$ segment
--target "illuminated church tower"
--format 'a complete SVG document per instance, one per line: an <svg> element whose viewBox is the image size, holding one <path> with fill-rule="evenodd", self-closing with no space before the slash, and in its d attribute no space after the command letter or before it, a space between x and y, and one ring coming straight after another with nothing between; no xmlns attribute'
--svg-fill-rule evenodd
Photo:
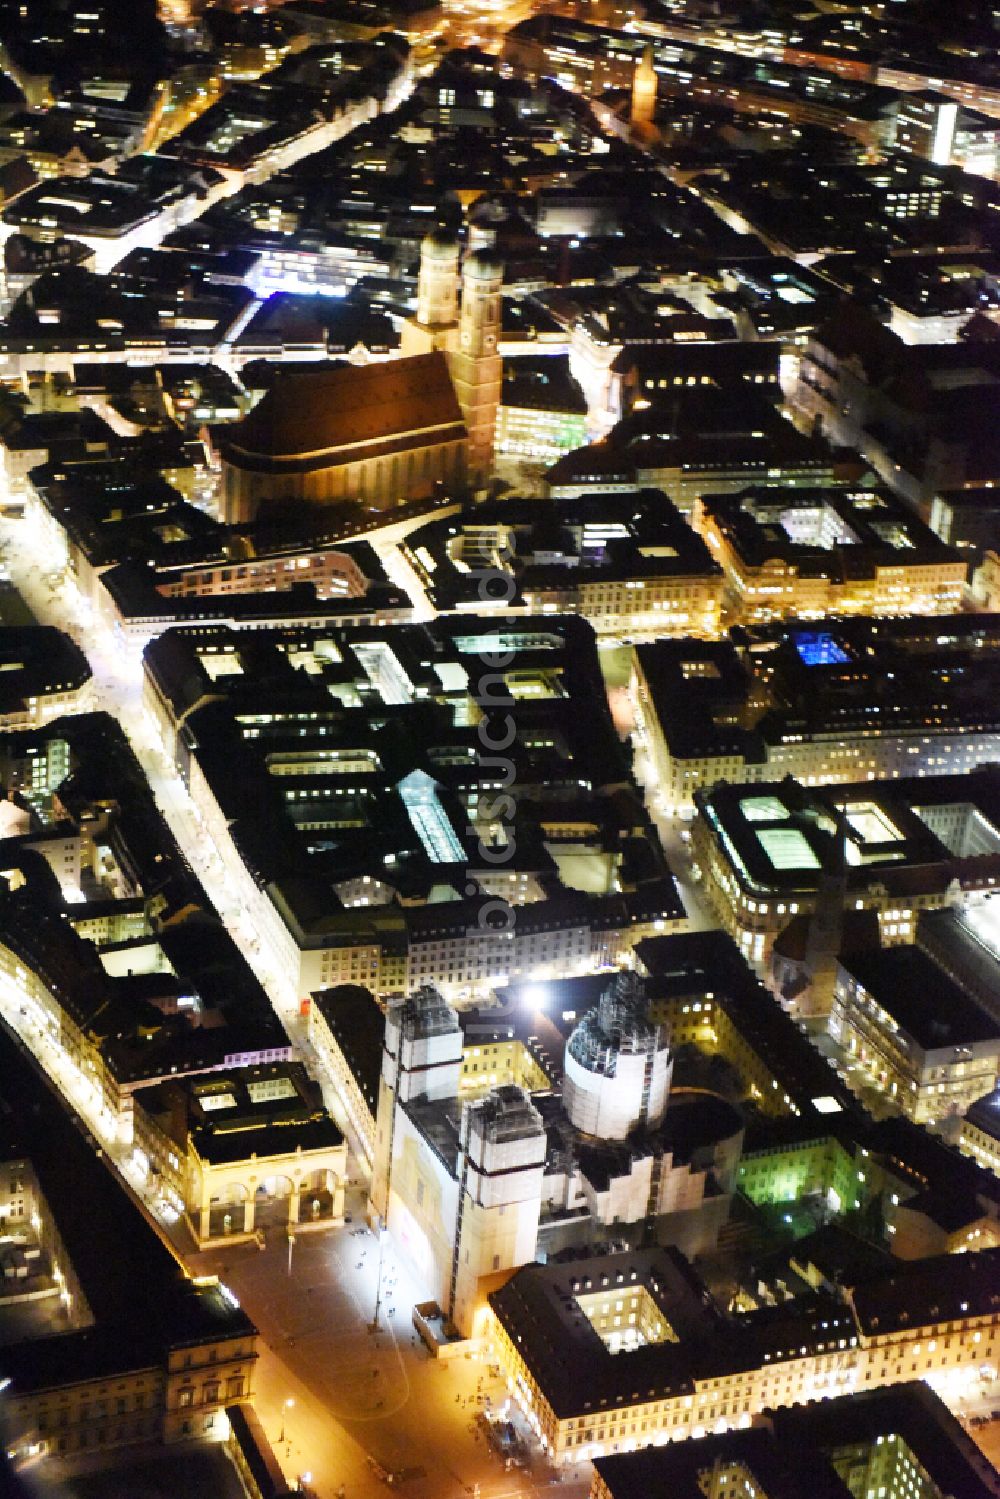
<svg viewBox="0 0 1000 1499"><path fill-rule="evenodd" d="M499 352L503 266L498 257L485 246L482 232L474 238L483 247L467 252L459 272L460 250L458 238L452 232L438 228L427 235L421 245L416 314L402 325L401 354L406 357L438 350L446 351L455 392L466 424L469 440L469 474L473 484L482 484L488 476L493 454L494 432L502 385L502 362Z"/></svg>
<svg viewBox="0 0 1000 1499"><path fill-rule="evenodd" d="M416 316L404 323L402 331L401 354L405 357L453 347L457 331L460 245L457 236L447 230L435 229L426 236L421 245L418 279Z"/></svg>
<svg viewBox="0 0 1000 1499"><path fill-rule="evenodd" d="M642 57L634 70L630 119L632 125L638 127L650 127L653 123L656 109L658 81L653 62L653 49L651 44L644 49Z"/></svg>
<svg viewBox="0 0 1000 1499"><path fill-rule="evenodd" d="M369 1211L371 1219L389 1220L394 1165L401 1149L402 1137L396 1134L400 1106L420 1100L433 1101L457 1097L462 1063L462 1032L456 1015L436 989L425 984L406 999L390 1005L386 1015L382 1070L379 1085L374 1160L371 1182Z"/></svg>
<svg viewBox="0 0 1000 1499"><path fill-rule="evenodd" d="M453 384L465 419L469 440L469 470L473 483L482 483L487 477L493 454L494 432L502 385L502 361L499 352L503 272L501 260L483 248L467 255L463 266L461 304L457 341L450 363Z"/></svg>

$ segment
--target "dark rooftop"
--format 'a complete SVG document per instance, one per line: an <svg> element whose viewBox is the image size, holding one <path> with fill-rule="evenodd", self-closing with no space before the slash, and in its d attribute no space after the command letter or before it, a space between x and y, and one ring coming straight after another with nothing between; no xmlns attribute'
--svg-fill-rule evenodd
<svg viewBox="0 0 1000 1499"><path fill-rule="evenodd" d="M94 1318L94 1326L31 1343L11 1346L3 1350L3 1369L17 1390L60 1385L125 1369L162 1365L169 1348L219 1338L251 1338L256 1330L248 1317L212 1283L192 1281L139 1209L134 1206L91 1141L5 1030L0 1029L0 1112L8 1138L20 1136L21 1152L29 1157L79 1283Z"/></svg>
<svg viewBox="0 0 1000 1499"><path fill-rule="evenodd" d="M842 956L840 965L898 1024L924 1051L994 1042L1000 1043L1000 1023L992 1018L920 948L913 946L894 946L866 950Z"/></svg>

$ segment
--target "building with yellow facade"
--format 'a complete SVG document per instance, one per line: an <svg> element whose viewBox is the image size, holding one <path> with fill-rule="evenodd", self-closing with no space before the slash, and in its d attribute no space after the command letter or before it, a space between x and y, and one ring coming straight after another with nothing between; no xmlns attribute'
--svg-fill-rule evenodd
<svg viewBox="0 0 1000 1499"><path fill-rule="evenodd" d="M697 810L690 845L693 868L710 907L749 961L765 972L774 955L774 979L782 989L804 940L804 921L815 914L821 890L836 882L843 913L875 912L883 944L912 942L919 913L952 905L964 894L977 895L1000 885L1000 778L993 767L983 767L966 776L945 775L814 788L787 779L763 788L746 782L722 783L696 795Z"/></svg>
<svg viewBox="0 0 1000 1499"><path fill-rule="evenodd" d="M961 607L969 569L968 555L946 544L887 489L835 487L812 490L762 486L738 494L700 496L691 520L725 574L725 606L731 623L765 623L786 618L817 619L832 615L930 615L956 612Z"/></svg>
<svg viewBox="0 0 1000 1499"><path fill-rule="evenodd" d="M343 1221L348 1149L342 1133L324 1107L321 1092L299 1063L280 1062L237 1069L217 1069L187 1079L162 1082L135 1092L133 1126L138 1144L164 1180L175 1183L186 1221L199 1248L249 1238L268 1226L278 1225L293 1233L323 1229Z"/></svg>
<svg viewBox="0 0 1000 1499"><path fill-rule="evenodd" d="M1000 700L1000 621L995 614L959 614L942 627L940 616L848 617L813 624L787 621L733 627L730 641L664 640L635 646L631 687L638 745L654 778L647 784L669 815L690 816L695 792L722 780L769 784L790 775L810 786L960 773L995 759L1000 717L993 706Z"/></svg>
<svg viewBox="0 0 1000 1499"><path fill-rule="evenodd" d="M918 1123L931 1124L940 1120L962 1116L975 1101L993 1090L1000 1072L1000 1021L979 1004L916 945L851 953L840 958L828 1030L866 1080L897 1109Z"/></svg>
<svg viewBox="0 0 1000 1499"><path fill-rule="evenodd" d="M61 1100L40 1080L14 1043L0 1034L0 1088L4 1134L0 1157L26 1191L8 1202L4 1234L36 1241L45 1260L31 1289L44 1293L33 1304L28 1334L4 1347L5 1445L16 1462L51 1454L72 1462L112 1448L155 1445L194 1437L222 1439L226 1433L225 1406L251 1397L257 1352L257 1331L230 1292L213 1277L192 1279L125 1193L72 1120ZM0 1325L5 1317L4 1296L0 1293Z"/></svg>
<svg viewBox="0 0 1000 1499"><path fill-rule="evenodd" d="M690 1265L673 1249L636 1251L561 1264L526 1265L490 1297L489 1348L549 1460L558 1466L744 1427L765 1410L858 1393L923 1377L970 1377L1000 1349L996 1288L1000 1251L952 1255L900 1266L856 1287L850 1296L824 1292L735 1317L720 1313Z"/></svg>
<svg viewBox="0 0 1000 1499"><path fill-rule="evenodd" d="M694 1442L651 1447L596 1460L589 1499L644 1499L649 1494L700 1495L712 1499L797 1499L808 1494L820 1499L846 1499L850 1496L877 1495L882 1499L938 1499L941 1494L962 1494L964 1499L991 1499L997 1488L989 1460L941 1399L926 1383L914 1382L799 1407L778 1407L750 1427L707 1436Z"/></svg>

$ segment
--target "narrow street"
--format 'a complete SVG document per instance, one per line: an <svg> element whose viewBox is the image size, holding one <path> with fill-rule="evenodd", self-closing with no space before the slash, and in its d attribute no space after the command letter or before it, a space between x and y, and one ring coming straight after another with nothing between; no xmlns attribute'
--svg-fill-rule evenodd
<svg viewBox="0 0 1000 1499"><path fill-rule="evenodd" d="M409 1313L424 1291L409 1280L389 1241L383 1246L379 1332L371 1332L379 1281L378 1245L364 1223L365 1188L357 1185L348 1196L351 1222L322 1233L299 1232L290 1247L285 1231L271 1229L262 1252L253 1242L211 1254L196 1253L176 1209L140 1171L129 1153L118 1148L91 1084L73 1069L44 1032L41 1015L28 1014L20 999L0 989L0 1013L51 1075L68 1103L115 1162L124 1180L156 1217L161 1229L195 1273L216 1274L232 1289L260 1328L262 1349L254 1402L287 1476L294 1482L307 1473L317 1499L335 1499L343 1484L347 1498L376 1496L386 1489L380 1471L396 1473L414 1499L469 1495L481 1499L538 1499L553 1483L575 1499L586 1494L590 1476L556 1481L545 1466L532 1472L509 1471L489 1449L475 1419L488 1395L498 1408L507 1394L480 1359L460 1357L453 1363L433 1358L413 1332ZM117 640L93 614L71 577L52 574L52 564L22 520L0 520L0 558L37 620L66 630L85 649L93 671L88 707L112 714L122 725L147 777L159 809L214 905L245 953L314 1075L318 1070L288 983L235 902L220 860L143 704L141 655ZM338 1095L329 1079L320 1077L328 1105L351 1140ZM380 540L380 550L389 550L392 531ZM359 1175L355 1150L350 1172Z"/></svg>

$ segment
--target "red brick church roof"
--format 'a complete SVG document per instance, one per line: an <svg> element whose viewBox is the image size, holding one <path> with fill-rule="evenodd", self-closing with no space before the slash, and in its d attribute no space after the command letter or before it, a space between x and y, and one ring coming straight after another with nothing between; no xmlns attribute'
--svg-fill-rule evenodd
<svg viewBox="0 0 1000 1499"><path fill-rule="evenodd" d="M254 459L268 460L337 459L338 450L359 445L382 444L420 431L465 426L444 353L436 352L359 367L349 365L279 377L257 406L240 422L218 432L224 457L239 466L256 467Z"/></svg>

